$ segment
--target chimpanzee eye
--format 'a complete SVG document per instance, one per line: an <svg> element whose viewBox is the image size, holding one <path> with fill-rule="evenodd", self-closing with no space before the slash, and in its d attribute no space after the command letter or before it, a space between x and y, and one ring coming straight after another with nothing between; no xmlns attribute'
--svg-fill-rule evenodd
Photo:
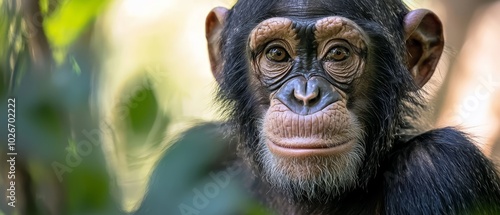
<svg viewBox="0 0 500 215"><path fill-rule="evenodd" d="M271 61L278 62L285 62L289 60L290 58L290 57L285 49L280 47L275 47L268 49L266 53L266 58Z"/></svg>
<svg viewBox="0 0 500 215"><path fill-rule="evenodd" d="M350 50L345 47L340 46L336 46L331 49L330 50L327 54L325 58L325 60L332 61L341 61L345 60L350 57Z"/></svg>

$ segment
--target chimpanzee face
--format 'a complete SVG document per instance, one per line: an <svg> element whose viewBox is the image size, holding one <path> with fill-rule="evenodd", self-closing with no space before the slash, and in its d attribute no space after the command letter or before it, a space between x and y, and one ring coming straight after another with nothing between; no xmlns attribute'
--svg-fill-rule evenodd
<svg viewBox="0 0 500 215"><path fill-rule="evenodd" d="M256 92L263 92L261 96L266 97L270 103L261 106L263 115L262 119L260 153L264 168L273 184L300 184L304 190L310 190L323 182L328 182L328 186L338 190L356 181L357 172L364 156L364 148L362 144L363 132L356 113L348 109L348 105L351 100L350 87L365 72L365 55L369 39L356 23L344 17L332 16L312 21L300 21L288 18L270 18L258 24L249 35L248 44L251 66L250 74Z"/></svg>

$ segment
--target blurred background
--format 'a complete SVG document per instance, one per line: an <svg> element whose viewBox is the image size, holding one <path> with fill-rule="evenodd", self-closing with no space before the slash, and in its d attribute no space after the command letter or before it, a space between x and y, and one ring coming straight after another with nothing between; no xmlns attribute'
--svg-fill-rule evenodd
<svg viewBox="0 0 500 215"><path fill-rule="evenodd" d="M210 71L204 33L205 16L215 6L231 7L235 0L0 0L0 118L0 160L7 160L7 98L16 98L16 208L8 206L9 198L2 198L0 214L127 214L137 210L146 193L148 181L153 173L149 194L144 203L153 207L139 210L144 214L270 214L245 194L238 184L221 182L217 176L200 179L200 175L207 175L208 164L224 154L226 149L214 143L221 138L209 132L211 125L204 129L189 129L203 122L221 120L212 101L216 85ZM500 2L491 0L415 0L405 2L412 8L426 7L437 13L444 23L447 48L438 69L426 88L432 94L429 98L433 108L428 117L434 127L457 126L471 133L484 153L498 163L500 159L500 36ZM0 190L7 196L9 166L7 162L0 162ZM170 211L154 211L154 205L167 205ZM227 174L237 172L224 167ZM210 184L213 192L206 192ZM157 193L163 190L170 193Z"/></svg>

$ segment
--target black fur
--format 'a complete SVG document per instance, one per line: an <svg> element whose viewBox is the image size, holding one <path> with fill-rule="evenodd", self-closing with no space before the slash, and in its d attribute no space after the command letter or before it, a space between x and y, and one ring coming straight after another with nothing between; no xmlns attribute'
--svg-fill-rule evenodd
<svg viewBox="0 0 500 215"><path fill-rule="evenodd" d="M464 134L452 128L445 128L427 132L416 137L405 143L398 144L390 155L387 172L385 174L384 186L385 212L389 214L500 214L500 189L498 176L493 165L471 142Z"/></svg>

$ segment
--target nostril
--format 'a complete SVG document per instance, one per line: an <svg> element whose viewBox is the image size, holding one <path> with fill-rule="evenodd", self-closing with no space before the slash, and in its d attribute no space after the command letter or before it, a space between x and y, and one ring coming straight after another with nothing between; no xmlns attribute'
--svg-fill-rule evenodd
<svg viewBox="0 0 500 215"><path fill-rule="evenodd" d="M306 98L303 94L299 92L295 89L294 88L293 94L293 98L298 102L304 104L302 105L306 105Z"/></svg>
<svg viewBox="0 0 500 215"><path fill-rule="evenodd" d="M319 102L320 98L319 100L320 97L319 94L309 100L308 103L311 107L312 106Z"/></svg>

